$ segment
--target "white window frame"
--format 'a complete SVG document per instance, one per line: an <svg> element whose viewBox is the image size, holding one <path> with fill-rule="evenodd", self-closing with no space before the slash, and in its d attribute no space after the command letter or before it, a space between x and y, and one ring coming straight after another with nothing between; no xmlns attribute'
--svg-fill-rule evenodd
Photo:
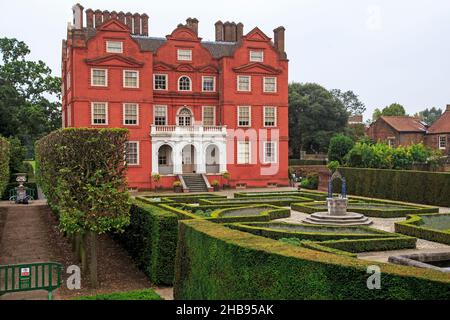
<svg viewBox="0 0 450 320"><path fill-rule="evenodd" d="M123 70L123 88L125 88L138 89L140 86L140 72L137 70ZM129 72L136 73L136 86L127 86L126 83L126 72Z"/></svg>
<svg viewBox="0 0 450 320"><path fill-rule="evenodd" d="M216 106L202 106L202 123L205 127L204 121L205 109L208 108L213 108L213 124L211 125L206 125L209 126L215 126L216 122Z"/></svg>
<svg viewBox="0 0 450 320"><path fill-rule="evenodd" d="M139 113L140 109L139 104L135 103L123 103L123 125L126 126L139 126ZM126 121L126 106L129 106L132 105L136 106L136 124L127 124Z"/></svg>
<svg viewBox="0 0 450 320"><path fill-rule="evenodd" d="M439 135L438 138L438 144L439 150L446 150L447 146L447 136L445 135ZM442 143L441 138L445 139L442 141L444 141L444 145L442 147L441 141Z"/></svg>
<svg viewBox="0 0 450 320"><path fill-rule="evenodd" d="M237 77L237 91L240 92L251 92L252 86L252 78L251 76L239 75ZM248 87L249 85L248 90L241 90L240 87L240 79L242 78L248 78L249 80Z"/></svg>
<svg viewBox="0 0 450 320"><path fill-rule="evenodd" d="M153 124L156 126L165 126L163 125L157 125L156 122L156 109L159 107L163 107L165 110L165 125L168 125L168 106L166 105L154 105L153 110Z"/></svg>
<svg viewBox="0 0 450 320"><path fill-rule="evenodd" d="M193 54L192 49L177 49L177 60L180 61L192 61L192 58ZM183 57L184 56L189 56L189 58Z"/></svg>
<svg viewBox="0 0 450 320"><path fill-rule="evenodd" d="M269 164L278 163L278 146L277 142L273 141L264 141L263 144L263 163L265 164ZM273 150L272 148L273 156L273 160L269 160L267 159L266 146L269 144L273 145Z"/></svg>
<svg viewBox="0 0 450 320"><path fill-rule="evenodd" d="M109 107L107 102L92 102L91 105L91 125L96 126L107 126L109 123ZM105 106L105 122L104 124L94 123L94 105L97 104L104 104Z"/></svg>
<svg viewBox="0 0 450 320"><path fill-rule="evenodd" d="M157 91L167 91L169 87L169 85L168 81L169 77L168 74L154 74L153 77L153 89ZM156 76L164 76L166 84L165 89L160 89L156 88Z"/></svg>
<svg viewBox="0 0 450 320"><path fill-rule="evenodd" d="M91 86L94 87L108 87L108 69L100 68L91 68ZM104 71L105 73L105 83L104 85L94 84L94 71Z"/></svg>
<svg viewBox="0 0 450 320"><path fill-rule="evenodd" d="M263 92L266 93L277 93L278 91L278 86L277 77L264 77L263 80ZM275 85L275 90L273 91L268 91L266 88L266 79L273 79L275 80L274 87Z"/></svg>
<svg viewBox="0 0 450 320"><path fill-rule="evenodd" d="M216 92L216 77L214 76L202 76L202 92ZM213 89L212 91L204 90L204 84L205 78L212 78L213 80Z"/></svg>
<svg viewBox="0 0 450 320"><path fill-rule="evenodd" d="M109 53L123 53L123 41L117 41L111 40L107 40L106 43L106 52ZM120 50L116 51L114 50L116 49L111 50L108 45L112 43L120 43Z"/></svg>
<svg viewBox="0 0 450 320"><path fill-rule="evenodd" d="M237 111L237 126L240 127L251 127L252 125L252 107L250 106L238 106ZM247 125L241 125L240 122L240 109L242 108L248 108L249 112L249 124Z"/></svg>
<svg viewBox="0 0 450 320"><path fill-rule="evenodd" d="M247 140L248 141L237 141L237 164L240 165L248 165L252 164L252 145L251 141ZM247 145L248 143L248 162L242 161L243 160L239 157L240 153L240 146L243 145Z"/></svg>
<svg viewBox="0 0 450 320"><path fill-rule="evenodd" d="M127 162L126 162L129 167L135 166L139 166L140 164L140 142L138 141L127 141L126 144L132 143L136 143L137 163L131 164ZM127 158L127 153L125 156L125 161Z"/></svg>
<svg viewBox="0 0 450 320"><path fill-rule="evenodd" d="M178 91L185 92L192 92L193 86L192 80L189 76L185 75L182 75L184 76L180 76L177 82L177 87ZM190 86L189 90L181 90L180 87L180 80L185 77L188 78L190 82Z"/></svg>
<svg viewBox="0 0 450 320"><path fill-rule="evenodd" d="M249 53L249 60L252 62L264 62L264 50L250 50ZM261 54L261 57L256 58L252 55L256 53Z"/></svg>
<svg viewBox="0 0 450 320"><path fill-rule="evenodd" d="M263 109L263 126L269 128L277 127L277 116L278 108L275 106L264 106ZM274 125L266 125L266 116L267 118L266 110L269 109L269 108L274 109Z"/></svg>

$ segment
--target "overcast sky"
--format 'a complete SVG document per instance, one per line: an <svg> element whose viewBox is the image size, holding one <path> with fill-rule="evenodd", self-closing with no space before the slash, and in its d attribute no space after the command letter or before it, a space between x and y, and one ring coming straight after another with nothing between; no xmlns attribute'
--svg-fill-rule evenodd
<svg viewBox="0 0 450 320"><path fill-rule="evenodd" d="M319 83L329 89L353 90L367 106L366 120L374 110L394 102L402 103L410 114L432 106L443 107L450 102L450 1L446 0L385 0L299 0L259 0L193 1L107 0L85 0L80 3L86 8L147 13L150 17L149 28L151 36L165 36L188 17L195 17L200 20L199 33L204 40L214 40L214 24L216 20L242 22L245 26L245 34L258 25L268 36L273 37L273 29L281 25L286 26L286 48L290 62L290 81ZM32 58L44 60L52 69L55 75L60 75L61 40L65 37L67 24L72 18L71 8L75 1L68 0L10 1L2 0L0 7L2 14L0 21L0 36L13 37L25 41L32 49Z"/></svg>

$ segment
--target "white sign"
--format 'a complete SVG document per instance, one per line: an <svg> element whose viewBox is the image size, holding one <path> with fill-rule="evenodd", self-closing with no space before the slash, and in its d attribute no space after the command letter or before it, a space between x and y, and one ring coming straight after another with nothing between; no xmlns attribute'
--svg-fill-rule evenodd
<svg viewBox="0 0 450 320"><path fill-rule="evenodd" d="M21 276L24 277L30 276L30 268L21 268Z"/></svg>

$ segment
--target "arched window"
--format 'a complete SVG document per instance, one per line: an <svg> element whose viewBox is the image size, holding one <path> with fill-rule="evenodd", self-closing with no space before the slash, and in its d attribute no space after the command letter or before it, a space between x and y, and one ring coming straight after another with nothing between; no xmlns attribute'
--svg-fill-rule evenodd
<svg viewBox="0 0 450 320"><path fill-rule="evenodd" d="M179 84L178 82L179 91L191 91L191 80L190 78L186 76L183 76L179 78Z"/></svg>
<svg viewBox="0 0 450 320"><path fill-rule="evenodd" d="M192 119L192 113L188 108L185 108L181 109L178 115L178 125L181 126L191 126L193 122Z"/></svg>

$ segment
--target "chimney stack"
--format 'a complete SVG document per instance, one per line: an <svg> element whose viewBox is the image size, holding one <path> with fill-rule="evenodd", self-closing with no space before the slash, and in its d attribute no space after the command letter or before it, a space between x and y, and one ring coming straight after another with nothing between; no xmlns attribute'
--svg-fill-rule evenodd
<svg viewBox="0 0 450 320"><path fill-rule="evenodd" d="M118 15L116 11L112 11L111 14L111 19L117 19L118 17Z"/></svg>
<svg viewBox="0 0 450 320"><path fill-rule="evenodd" d="M129 28L132 33L133 30L133 17L131 13L129 12L127 12L125 16L126 22L126 24Z"/></svg>
<svg viewBox="0 0 450 320"><path fill-rule="evenodd" d="M125 20L125 13L122 11L121 10L118 14L118 19L121 23L125 24L126 23Z"/></svg>
<svg viewBox="0 0 450 320"><path fill-rule="evenodd" d="M110 12L108 10L104 10L106 11L103 11L103 23L109 20L110 20L111 16Z"/></svg>
<svg viewBox="0 0 450 320"><path fill-rule="evenodd" d="M87 28L93 28L94 26L94 11L91 9L87 9L86 12L86 18Z"/></svg>
<svg viewBox="0 0 450 320"><path fill-rule="evenodd" d="M221 42L224 41L224 27L223 23L220 20L215 23L215 39L217 42Z"/></svg>
<svg viewBox="0 0 450 320"><path fill-rule="evenodd" d="M236 26L236 41L238 41L238 42L242 40L244 31L244 27L243 23L239 22Z"/></svg>
<svg viewBox="0 0 450 320"><path fill-rule="evenodd" d="M133 34L138 35L140 34L141 26L141 21L140 14L136 13L133 16Z"/></svg>
<svg viewBox="0 0 450 320"><path fill-rule="evenodd" d="M144 13L145 14L141 15L142 25L142 35L144 36L148 36L149 34L149 28L148 23L149 17L148 15Z"/></svg>
<svg viewBox="0 0 450 320"><path fill-rule="evenodd" d="M186 21L186 26L192 30L197 36L198 34L198 23L199 23L198 19L194 18L188 18Z"/></svg>
<svg viewBox="0 0 450 320"><path fill-rule="evenodd" d="M285 28L281 26L274 30L274 43L275 47L284 59L288 58L285 52Z"/></svg>
<svg viewBox="0 0 450 320"><path fill-rule="evenodd" d="M102 23L103 15L101 10L96 10L95 13L95 28L98 28Z"/></svg>
<svg viewBox="0 0 450 320"><path fill-rule="evenodd" d="M82 29L83 27L83 13L84 7L79 4L77 4L72 7L73 13L73 24L75 29Z"/></svg>
<svg viewBox="0 0 450 320"><path fill-rule="evenodd" d="M232 23L231 23L227 21L227 22L224 23L224 41L227 42L231 42L232 34L233 30Z"/></svg>
<svg viewBox="0 0 450 320"><path fill-rule="evenodd" d="M446 108L447 109L445 110L450 112L450 104L447 104Z"/></svg>

